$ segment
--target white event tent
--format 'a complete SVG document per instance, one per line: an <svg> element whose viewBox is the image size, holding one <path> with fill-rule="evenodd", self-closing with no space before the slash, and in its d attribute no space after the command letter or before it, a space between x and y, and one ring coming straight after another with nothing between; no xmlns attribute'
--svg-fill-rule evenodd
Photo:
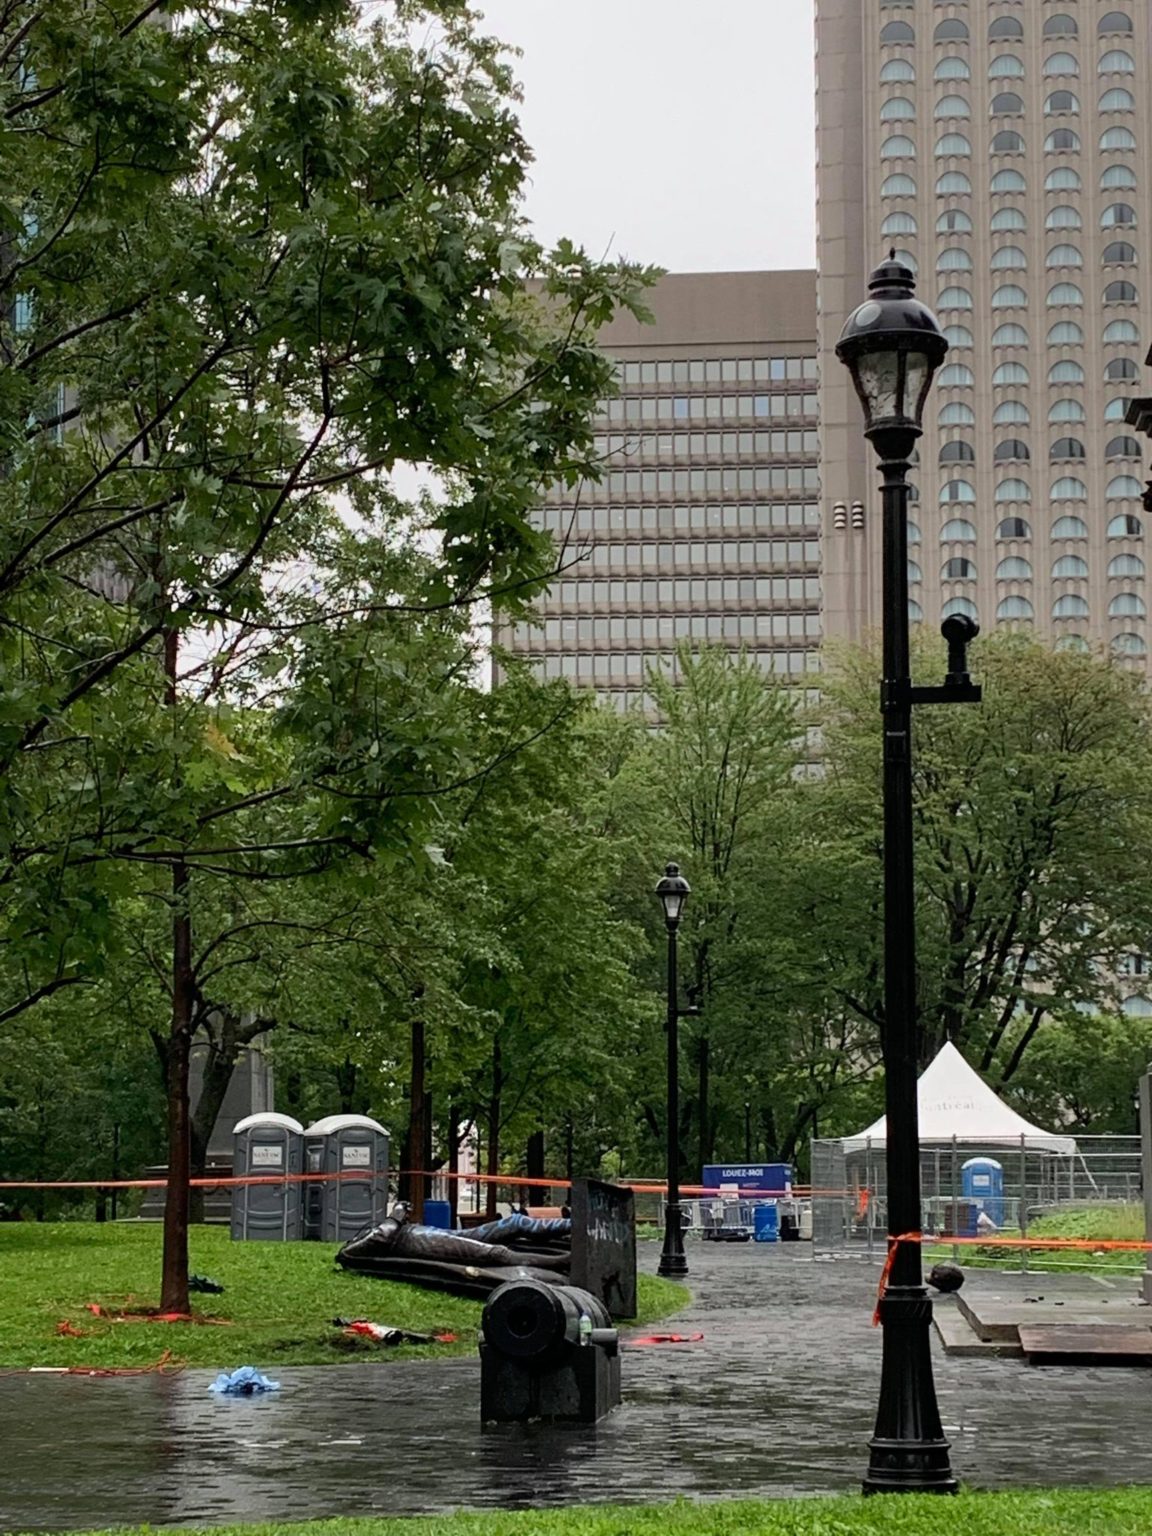
<svg viewBox="0 0 1152 1536"><path fill-rule="evenodd" d="M1075 1157L1078 1149L1075 1139L1046 1132L1030 1123L997 1096L950 1041L946 1043L918 1079L919 1135L921 1146L964 1144L984 1148L1013 1147L1060 1157ZM841 1140L842 1151L849 1153L886 1145L886 1117L882 1117L864 1130Z"/></svg>

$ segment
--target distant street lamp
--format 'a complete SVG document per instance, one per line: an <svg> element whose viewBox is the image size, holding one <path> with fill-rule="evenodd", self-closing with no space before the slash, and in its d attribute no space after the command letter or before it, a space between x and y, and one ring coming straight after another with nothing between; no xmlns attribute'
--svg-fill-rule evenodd
<svg viewBox="0 0 1152 1536"><path fill-rule="evenodd" d="M891 1274L878 1310L883 1328L882 1382L864 1492L956 1492L935 1393L930 1342L931 1304L924 1286L919 1242L892 1240L920 1232L921 1216L917 1085L918 1033L916 990L911 751L911 711L916 703L977 702L981 694L967 673L966 647L979 631L974 620L957 614L941 626L949 647L948 673L943 688L914 688L910 673L907 531L910 457L920 433L924 403L948 345L932 312L914 297L913 273L894 254L871 275L870 297L848 320L835 351L848 368L865 413L865 432L878 454L883 482L882 593L885 1002L883 1040L886 1104L886 1153Z"/></svg>
<svg viewBox="0 0 1152 1536"><path fill-rule="evenodd" d="M679 1007L677 930L691 888L675 863L668 863L664 875L657 884L655 892L663 907L667 936L667 1048L666 1137L667 1164L664 1243L658 1266L658 1275L678 1277L687 1275L688 1267L684 1247L680 1202L680 1189L678 1023L680 1017L695 1015L698 1009Z"/></svg>

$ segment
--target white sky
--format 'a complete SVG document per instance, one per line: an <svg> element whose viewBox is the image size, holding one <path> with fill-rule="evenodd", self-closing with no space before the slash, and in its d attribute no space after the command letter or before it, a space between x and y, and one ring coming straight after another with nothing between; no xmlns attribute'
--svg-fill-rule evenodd
<svg viewBox="0 0 1152 1536"><path fill-rule="evenodd" d="M545 242L565 234L597 255L625 256L678 271L813 267L815 242L813 0L475 0L490 33L524 52L513 64L526 93L520 120L535 155L527 211Z"/></svg>

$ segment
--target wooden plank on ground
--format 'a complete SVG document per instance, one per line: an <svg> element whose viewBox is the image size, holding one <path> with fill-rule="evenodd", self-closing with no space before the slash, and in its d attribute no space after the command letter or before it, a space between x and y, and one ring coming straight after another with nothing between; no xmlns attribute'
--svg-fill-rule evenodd
<svg viewBox="0 0 1152 1536"><path fill-rule="evenodd" d="M1020 1344L1029 1362L1035 1364L1063 1364L1077 1362L1096 1364L1152 1364L1152 1328L1147 1326L1077 1325L1028 1326L1022 1324L1019 1329Z"/></svg>

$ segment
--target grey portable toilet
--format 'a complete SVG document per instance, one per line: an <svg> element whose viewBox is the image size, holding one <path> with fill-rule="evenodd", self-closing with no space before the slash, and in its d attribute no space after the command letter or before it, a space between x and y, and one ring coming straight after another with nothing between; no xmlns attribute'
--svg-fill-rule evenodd
<svg viewBox="0 0 1152 1536"><path fill-rule="evenodd" d="M341 1175L341 1177L308 1182L303 1233L307 1238L341 1242L351 1240L363 1230L383 1220L387 1212L387 1185L389 1161L389 1133L376 1121L363 1115L343 1114L322 1118L304 1131L305 1171Z"/></svg>
<svg viewBox="0 0 1152 1536"><path fill-rule="evenodd" d="M273 1112L261 1112L247 1116L234 1126L233 1172L238 1178L245 1175L300 1174L303 1170L303 1126L291 1117ZM233 1186L231 1233L232 1239L297 1240L302 1236L301 1184L296 1181Z"/></svg>

